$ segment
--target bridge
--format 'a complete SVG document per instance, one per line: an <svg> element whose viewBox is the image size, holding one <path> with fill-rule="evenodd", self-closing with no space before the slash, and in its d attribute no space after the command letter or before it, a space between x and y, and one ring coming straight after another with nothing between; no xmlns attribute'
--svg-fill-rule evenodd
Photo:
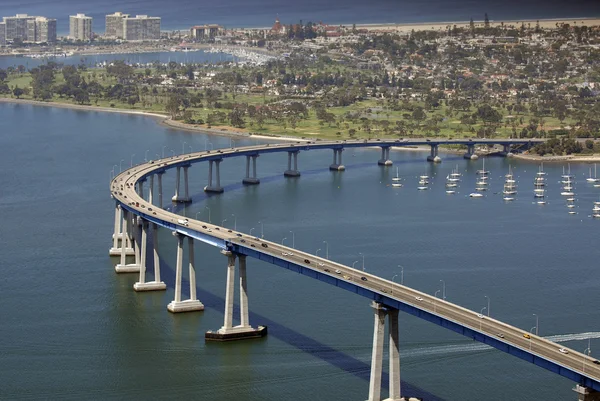
<svg viewBox="0 0 600 401"><path fill-rule="evenodd" d="M111 255L120 256L120 262L114 267L117 273L139 273L139 279L132 288L137 291L165 290L167 285L161 281L157 229L162 227L172 231L177 240L176 272L174 300L166 306L173 313L200 311L205 307L196 296L194 256L194 241L201 241L220 249L227 260L224 321L220 329L206 332L206 339L223 341L266 336L267 327L252 327L249 320L246 263L247 257L258 259L346 290L369 299L374 310L374 329L370 381L368 393L368 401L380 401L386 321L388 325L389 369L389 400L401 400L398 330L399 311L413 315L546 369L574 381L579 400L589 401L600 400L600 362L589 356L567 348L529 332L439 298L330 260L327 256L321 257L254 236L198 220L189 219L163 209L162 176L169 170L176 170L176 185L172 202L189 203L188 169L195 163L208 162L209 176L205 192L221 192L219 165L229 157L246 157L246 174L242 181L249 186L261 183L256 173L259 154L288 152L288 163L284 175L288 177L299 176L298 155L301 151L333 150L332 170L343 171L342 153L345 148L368 147L382 147L382 157L376 162L384 166L393 164L389 158L389 149L394 146L456 144L473 145L472 141L372 141L329 141L253 146L192 153L146 162L119 173L111 181L111 195L115 202L115 225ZM183 254L186 241L189 254L189 269L190 298L182 301ZM239 276L240 308L240 323L234 326L233 316L236 269L236 259ZM147 257L149 248L153 253L154 281L146 281ZM530 141L509 140L499 143L503 146L532 145ZM479 144L499 144L493 140L477 140ZM159 191L153 190L156 177ZM144 186L149 182L149 191L145 193Z"/></svg>

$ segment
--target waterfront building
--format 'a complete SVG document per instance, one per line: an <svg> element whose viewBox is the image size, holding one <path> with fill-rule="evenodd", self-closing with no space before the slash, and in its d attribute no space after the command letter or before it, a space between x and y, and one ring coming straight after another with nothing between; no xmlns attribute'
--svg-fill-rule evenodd
<svg viewBox="0 0 600 401"><path fill-rule="evenodd" d="M5 41L14 41L15 39L19 39L25 42L28 38L28 27L27 22L30 20L35 20L36 16L29 16L26 14L18 14L15 16L3 17L3 21L5 25Z"/></svg>
<svg viewBox="0 0 600 401"><path fill-rule="evenodd" d="M222 30L221 26L214 24L205 25L193 26L190 30L191 38L194 40L203 40L213 38L219 34Z"/></svg>
<svg viewBox="0 0 600 401"><path fill-rule="evenodd" d="M56 42L56 27L57 23L56 19L51 19L44 17L34 17L36 18L27 21L27 41L37 43L52 43Z"/></svg>
<svg viewBox="0 0 600 401"><path fill-rule="evenodd" d="M6 25L4 22L0 22L0 46L5 46L6 44Z"/></svg>
<svg viewBox="0 0 600 401"><path fill-rule="evenodd" d="M125 14L121 12L115 12L114 14L106 15L105 20L106 28L105 33L105 37L110 38L124 38L123 29L123 20L130 17L130 14Z"/></svg>
<svg viewBox="0 0 600 401"><path fill-rule="evenodd" d="M70 32L69 36L71 39L78 40L88 41L92 40L92 17L87 16L79 13L69 17L70 27Z"/></svg>
<svg viewBox="0 0 600 401"><path fill-rule="evenodd" d="M160 33L161 17L150 17L146 15L136 15L136 18L127 17L123 19L123 39L131 41L155 40L160 39Z"/></svg>

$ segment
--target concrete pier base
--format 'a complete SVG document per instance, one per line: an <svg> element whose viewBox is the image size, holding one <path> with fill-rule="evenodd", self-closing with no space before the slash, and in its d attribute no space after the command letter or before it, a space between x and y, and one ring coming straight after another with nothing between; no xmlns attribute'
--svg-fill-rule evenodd
<svg viewBox="0 0 600 401"><path fill-rule="evenodd" d="M121 248L110 248L109 253L110 256L121 256L122 251ZM125 252L126 256L133 256L135 253L133 248L126 248Z"/></svg>
<svg viewBox="0 0 600 401"><path fill-rule="evenodd" d="M428 162L441 163L442 161L441 157L437 156L428 156L427 159Z"/></svg>
<svg viewBox="0 0 600 401"><path fill-rule="evenodd" d="M391 160L387 159L389 160L378 160L378 165L383 166L392 166L393 164L392 160Z"/></svg>
<svg viewBox="0 0 600 401"><path fill-rule="evenodd" d="M163 282L147 282L143 283L137 282L133 284L133 289L137 292L151 291L155 291L166 290L166 284Z"/></svg>
<svg viewBox="0 0 600 401"><path fill-rule="evenodd" d="M479 158L480 157L476 154L472 154L466 153L463 157L468 160L478 160Z"/></svg>
<svg viewBox="0 0 600 401"><path fill-rule="evenodd" d="M127 264L123 265L118 263L115 267L115 272L118 273L139 273L140 271L140 265L138 264Z"/></svg>
<svg viewBox="0 0 600 401"><path fill-rule="evenodd" d="M258 326L258 328L236 326L226 330L222 329L215 332L211 331L207 331L205 334L205 341L230 341L246 339L250 339L264 337L267 333L267 326Z"/></svg>
<svg viewBox="0 0 600 401"><path fill-rule="evenodd" d="M246 185L255 185L260 184L260 179L256 178L248 177L249 178L244 178L242 182Z"/></svg>
<svg viewBox="0 0 600 401"><path fill-rule="evenodd" d="M344 165L336 164L331 164L329 167L330 170L333 171L343 171L345 170L345 166Z"/></svg>
<svg viewBox="0 0 600 401"><path fill-rule="evenodd" d="M175 196L172 197L172 202L181 203L191 203L192 201L190 197L180 196L175 195Z"/></svg>
<svg viewBox="0 0 600 401"><path fill-rule="evenodd" d="M600 392L599 392L577 384L573 389L578 395L578 401L600 401Z"/></svg>
<svg viewBox="0 0 600 401"><path fill-rule="evenodd" d="M205 186L204 188L204 192L213 193L223 193L224 191L224 189L222 187L218 186Z"/></svg>
<svg viewBox="0 0 600 401"><path fill-rule="evenodd" d="M381 157L378 161L378 165L383 166L392 166L393 164L392 160L390 158L390 147L383 147L381 148L382 150Z"/></svg>
<svg viewBox="0 0 600 401"><path fill-rule="evenodd" d="M284 176L287 177L298 177L301 175L300 171L294 170L287 170L284 172Z"/></svg>
<svg viewBox="0 0 600 401"><path fill-rule="evenodd" d="M188 300L180 301L179 302L173 301L168 304L167 308L169 312L176 313L196 311L204 311L204 305L197 299L193 300L189 298Z"/></svg>

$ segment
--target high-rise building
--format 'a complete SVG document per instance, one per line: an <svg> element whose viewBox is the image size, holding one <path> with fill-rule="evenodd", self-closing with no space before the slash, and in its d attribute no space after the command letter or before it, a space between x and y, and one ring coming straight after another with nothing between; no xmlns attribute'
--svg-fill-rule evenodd
<svg viewBox="0 0 600 401"><path fill-rule="evenodd" d="M27 21L27 42L44 43L51 43L56 42L56 19L50 19L43 17L34 17L36 18Z"/></svg>
<svg viewBox="0 0 600 401"><path fill-rule="evenodd" d="M0 46L5 46L6 44L6 25L4 22L0 22Z"/></svg>
<svg viewBox="0 0 600 401"><path fill-rule="evenodd" d="M160 39L160 31L161 17L150 17L146 15L136 15L135 18L128 17L123 19L123 39L133 41L152 40Z"/></svg>
<svg viewBox="0 0 600 401"><path fill-rule="evenodd" d="M5 24L5 41L13 41L17 39L24 41L26 41L28 37L28 27L27 22L30 20L35 20L36 16L29 16L26 14L18 14L15 16L7 17L3 17L3 21Z"/></svg>
<svg viewBox="0 0 600 401"><path fill-rule="evenodd" d="M69 38L76 40L90 41L92 38L92 17L87 16L84 14L78 14L69 17L70 23L70 31Z"/></svg>
<svg viewBox="0 0 600 401"><path fill-rule="evenodd" d="M206 39L213 38L219 34L222 29L219 25L212 24L210 25L204 25L196 26L192 27L190 31L192 39L198 40L202 40Z"/></svg>
<svg viewBox="0 0 600 401"><path fill-rule="evenodd" d="M105 37L112 38L124 38L123 29L123 25L124 27L123 21L125 18L129 18L129 14L124 14L120 12L116 12L110 15L106 15L105 20L106 26Z"/></svg>

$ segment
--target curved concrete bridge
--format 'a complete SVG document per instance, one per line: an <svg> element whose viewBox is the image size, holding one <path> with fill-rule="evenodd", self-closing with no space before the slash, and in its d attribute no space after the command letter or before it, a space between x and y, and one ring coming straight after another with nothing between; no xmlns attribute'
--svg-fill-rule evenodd
<svg viewBox="0 0 600 401"><path fill-rule="evenodd" d="M433 146L441 144L472 144L472 141L376 141L315 142L253 146L192 153L148 162L122 172L111 181L111 195L115 202L115 228L110 255L120 255L120 262L115 268L118 273L134 272L139 274L139 281L134 284L135 291L165 290L166 286L160 279L160 263L156 231L159 226L171 230L177 239L176 279L174 300L166 307L173 313L203 310L204 306L196 297L194 254L194 241L198 240L219 248L227 260L227 271L224 322L220 330L206 332L206 340L227 340L256 337L266 334L266 327L255 328L250 325L248 311L248 290L246 282L246 258L251 257L282 267L355 293L371 300L374 312L374 328L369 401L381 401L381 384L386 316L389 326L388 334L389 350L389 400L401 400L398 330L398 312L402 311L424 319L542 367L574 381L580 400L598 400L600 392L600 363L593 358L518 328L447 301L345 265L295 249L257 237L202 221L185 218L162 208L162 175L172 169L176 170L177 178L173 202L190 202L188 183L188 170L194 163L209 162L208 185L203 189L208 192L223 192L220 182L219 165L226 159L232 157L246 157L246 175L242 182L251 185L260 183L257 173L257 158L264 153L288 153L288 164L284 174L289 177L299 176L298 155L301 151L332 149L334 155L331 170L343 171L342 152L347 147L382 147L382 158L377 162L383 166L392 164L389 155L389 147L422 144ZM190 299L181 300L182 264L185 241L189 252L189 269ZM233 317L236 259L238 260L240 301L240 323L234 326ZM154 281L146 282L146 254L149 246L153 249L154 265ZM500 141L505 146L530 145L530 141ZM154 196L155 177L158 184L158 197ZM146 195L143 187L147 181L150 189ZM149 230L153 230L152 242L148 241ZM475 143L498 143L495 139ZM135 261L127 264L127 258L130 254ZM181 184L181 172L183 168L183 194Z"/></svg>

